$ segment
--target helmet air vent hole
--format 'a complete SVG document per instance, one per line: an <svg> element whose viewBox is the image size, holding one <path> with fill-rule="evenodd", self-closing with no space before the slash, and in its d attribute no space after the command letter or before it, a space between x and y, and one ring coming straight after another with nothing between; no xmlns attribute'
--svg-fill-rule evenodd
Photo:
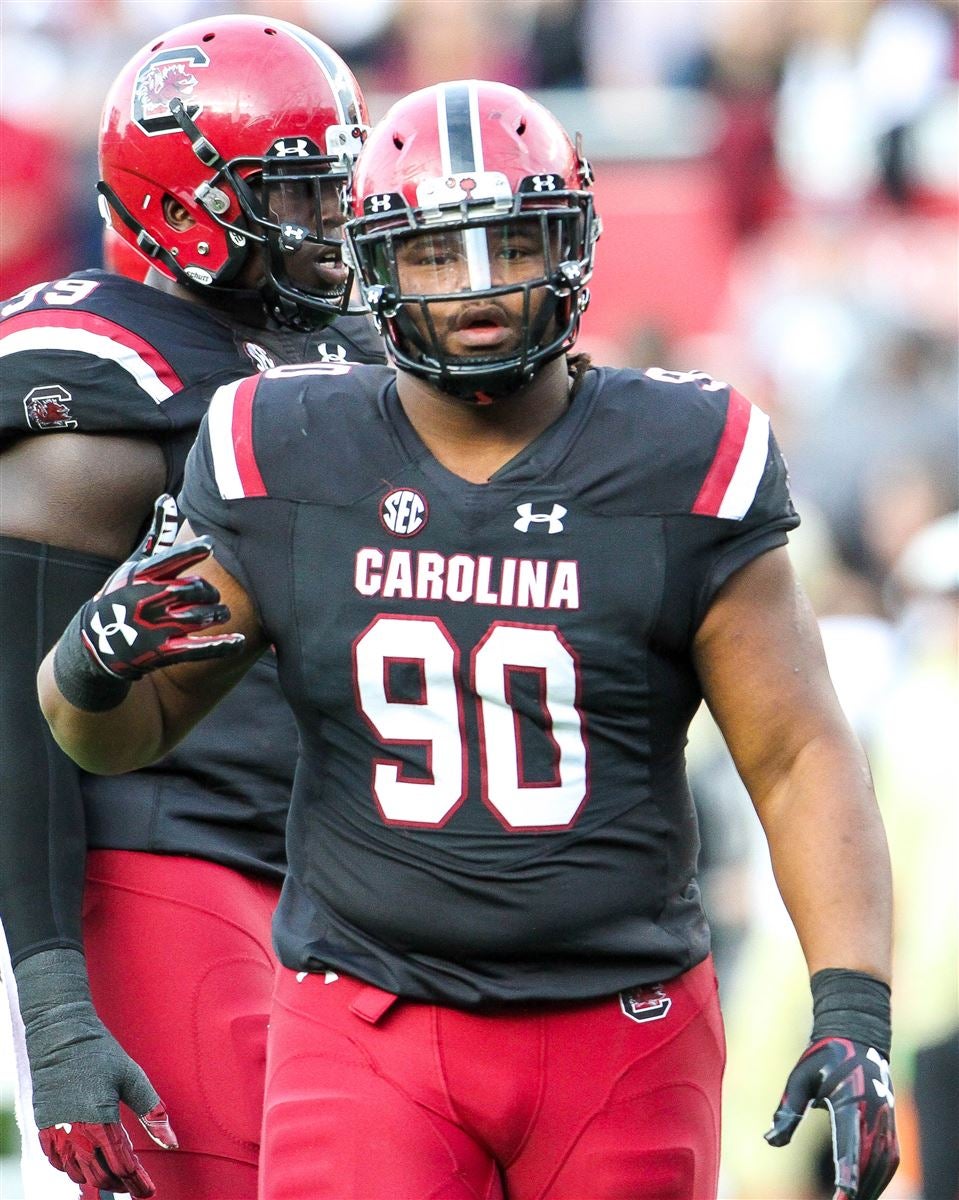
<svg viewBox="0 0 959 1200"><path fill-rule="evenodd" d="M160 49L163 44L163 40L160 40L151 47L151 53L156 51Z"/></svg>
<svg viewBox="0 0 959 1200"><path fill-rule="evenodd" d="M393 134L393 143L397 150L401 150L404 145L404 140L397 134Z"/></svg>
<svg viewBox="0 0 959 1200"><path fill-rule="evenodd" d="M215 33L210 33L204 34L201 40L204 42L212 41L215 37Z"/></svg>
<svg viewBox="0 0 959 1200"><path fill-rule="evenodd" d="M521 136L525 133L527 126L525 119L521 118L520 122L516 130L517 134Z"/></svg>
<svg viewBox="0 0 959 1200"><path fill-rule="evenodd" d="M265 33L270 36L276 36L278 32L275 28L270 27L266 27L264 30Z"/></svg>

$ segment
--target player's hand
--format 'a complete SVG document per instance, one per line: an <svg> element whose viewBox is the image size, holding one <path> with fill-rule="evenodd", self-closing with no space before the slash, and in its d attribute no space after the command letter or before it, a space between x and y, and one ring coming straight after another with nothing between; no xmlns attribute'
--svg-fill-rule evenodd
<svg viewBox="0 0 959 1200"><path fill-rule="evenodd" d="M879 1051L861 1042L839 1037L824 1037L809 1044L788 1079L770 1130L764 1136L773 1147L787 1145L809 1105L830 1110L836 1190L834 1199L877 1200L897 1170L899 1155L894 1112L895 1101L888 1063Z"/></svg>
<svg viewBox="0 0 959 1200"><path fill-rule="evenodd" d="M15 972L33 1086L33 1106L41 1147L53 1166L65 1172L73 1182L147 1198L156 1190L149 1176L137 1159L128 1135L119 1122L119 1102L132 1109L151 1138L162 1148L174 1149L178 1146L162 1102L143 1070L129 1057L103 1025L93 1008L83 955L79 951L59 948L30 956L17 965Z"/></svg>
<svg viewBox="0 0 959 1200"><path fill-rule="evenodd" d="M76 1183L115 1193L124 1191L135 1197L146 1198L154 1195L156 1189L149 1175L138 1159L124 1127L118 1121L109 1123L66 1122L39 1130L40 1145L52 1166L64 1172ZM164 1107L159 1102L153 1109L138 1118L156 1144L166 1149L176 1149L177 1145Z"/></svg>
<svg viewBox="0 0 959 1200"><path fill-rule="evenodd" d="M173 545L180 521L175 499L165 494L156 501L152 524L140 546L110 577L98 594L84 605L80 615L80 638L93 664L112 677L132 682L150 670L183 662L216 658L231 654L243 646L243 634L197 634L208 627L228 621L230 613L213 584L187 572L210 555L211 540L204 536L177 546Z"/></svg>

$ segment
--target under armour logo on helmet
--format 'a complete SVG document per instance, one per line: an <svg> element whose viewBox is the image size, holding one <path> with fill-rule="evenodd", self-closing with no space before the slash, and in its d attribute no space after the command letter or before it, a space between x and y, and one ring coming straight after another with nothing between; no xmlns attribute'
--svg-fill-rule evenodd
<svg viewBox="0 0 959 1200"><path fill-rule="evenodd" d="M270 154L280 158L291 157L308 157L310 152L308 139L303 138L294 139L280 139L274 143Z"/></svg>
<svg viewBox="0 0 959 1200"><path fill-rule="evenodd" d="M564 531L563 519L567 513L567 508L557 503L553 504L550 512L534 512L532 503L525 502L515 506L520 518L514 524L514 528L523 533L529 532L531 525L545 524L548 526L547 533L552 534Z"/></svg>
<svg viewBox="0 0 959 1200"><path fill-rule="evenodd" d="M120 634L125 640L128 646L132 646L138 635L136 629L125 622L126 614L126 607L118 602L111 605L114 616L114 621L104 625L99 612L94 613L90 623L93 630L98 636L98 648L101 653L111 655L115 653L109 639L115 635Z"/></svg>
<svg viewBox="0 0 959 1200"><path fill-rule="evenodd" d="M385 194L375 195L367 198L364 206L366 211L374 213L386 211L390 210L392 206L392 194L384 193Z"/></svg>
<svg viewBox="0 0 959 1200"><path fill-rule="evenodd" d="M537 192L550 191L557 190L556 176L552 174L538 174L531 177L532 181L533 190Z"/></svg>

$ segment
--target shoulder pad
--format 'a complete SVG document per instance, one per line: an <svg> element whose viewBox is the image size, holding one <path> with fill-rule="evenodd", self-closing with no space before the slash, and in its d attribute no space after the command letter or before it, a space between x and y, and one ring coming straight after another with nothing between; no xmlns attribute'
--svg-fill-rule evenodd
<svg viewBox="0 0 959 1200"><path fill-rule="evenodd" d="M702 372L616 370L602 368L595 410L582 441L582 453L595 463L597 498L609 506L631 512L689 514L739 519L748 511L766 468L771 441L768 417L732 388Z"/></svg>
<svg viewBox="0 0 959 1200"><path fill-rule="evenodd" d="M208 427L215 482L220 495L225 500L265 497L322 502L346 502L376 485L376 463L391 443L383 427L376 401L380 389L393 373L391 369L362 364L321 362L275 368L259 375L232 382L218 389L209 406Z"/></svg>

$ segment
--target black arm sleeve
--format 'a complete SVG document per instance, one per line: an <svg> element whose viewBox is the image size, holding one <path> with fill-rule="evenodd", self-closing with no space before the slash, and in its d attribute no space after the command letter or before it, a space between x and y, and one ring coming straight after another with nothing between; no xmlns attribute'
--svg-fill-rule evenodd
<svg viewBox="0 0 959 1200"><path fill-rule="evenodd" d="M39 709L35 674L46 652L66 626L76 609L95 592L116 564L106 559L67 551L24 540L2 537L0 541L0 744L0 911L13 963L47 948L68 947L82 950L81 913L85 860L85 827L79 769L57 746Z"/></svg>

